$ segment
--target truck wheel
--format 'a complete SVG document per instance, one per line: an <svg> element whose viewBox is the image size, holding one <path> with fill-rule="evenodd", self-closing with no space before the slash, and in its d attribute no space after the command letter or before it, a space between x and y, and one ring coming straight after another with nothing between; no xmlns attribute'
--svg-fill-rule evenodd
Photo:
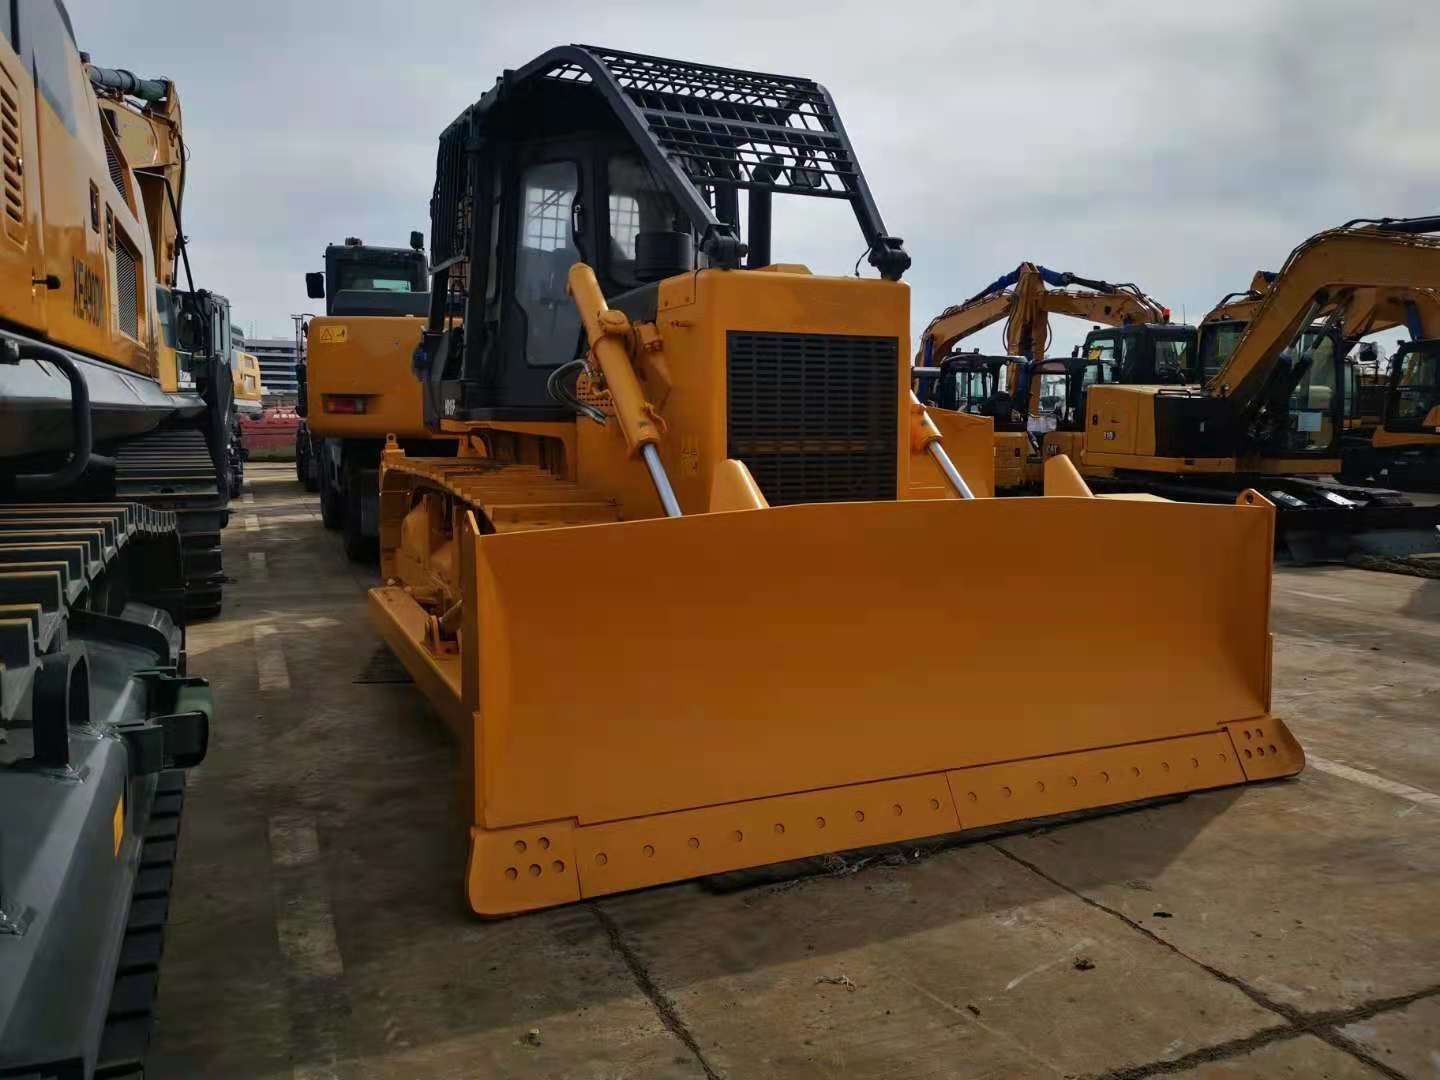
<svg viewBox="0 0 1440 1080"><path fill-rule="evenodd" d="M374 473L356 468L346 470L344 500L344 521L342 534L344 547L347 557L354 563L373 563L378 555L378 538L365 535L363 531L363 513L362 502L367 492L367 479L374 485Z"/></svg>
<svg viewBox="0 0 1440 1080"><path fill-rule="evenodd" d="M319 474L319 490L322 522L325 528L333 530L340 529L344 521L346 508L344 493L336 490L329 479L328 470L320 468L317 461L316 470Z"/></svg>

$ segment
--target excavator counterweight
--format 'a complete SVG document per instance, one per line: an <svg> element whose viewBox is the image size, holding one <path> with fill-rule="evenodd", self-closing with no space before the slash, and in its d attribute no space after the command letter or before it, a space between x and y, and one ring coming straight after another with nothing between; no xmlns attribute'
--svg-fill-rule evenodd
<svg viewBox="0 0 1440 1080"><path fill-rule="evenodd" d="M572 45L508 74L442 135L432 209L430 318L417 359L431 429L459 440L455 458L415 458L393 442L380 459L381 586L369 594L374 623L458 738L471 828L466 893L476 913L500 915L742 867L1296 773L1304 755L1270 708L1269 579L1274 507L1251 491L1228 507L1096 498L1063 456L1046 464L1047 497L993 499L990 420L923 406L910 392L907 253L885 230L828 92L812 81ZM773 195L840 197L853 207L878 277L823 276L769 257ZM1033 678L1033 609L1057 603L1088 618L1063 621L1044 680ZM1044 585L998 573L958 574L953 568L1045 565ZM741 229L737 191L748 190L749 218Z"/></svg>

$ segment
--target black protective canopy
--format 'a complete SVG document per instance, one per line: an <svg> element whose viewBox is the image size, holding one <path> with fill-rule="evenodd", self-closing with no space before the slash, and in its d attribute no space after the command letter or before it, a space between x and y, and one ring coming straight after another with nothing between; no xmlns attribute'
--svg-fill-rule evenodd
<svg viewBox="0 0 1440 1080"><path fill-rule="evenodd" d="M869 263L888 279L899 280L911 262L900 240L887 234L834 103L824 87L809 79L717 67L590 46L573 45L554 48L518 70L504 72L493 88L442 133L433 210L432 255L436 269L465 256L471 219L461 209L464 191L471 189L465 163L493 130L514 124L512 109L524 110L526 101L546 84L585 85L614 116L689 221L712 265L736 267L745 250L739 241L737 190L751 190L753 224L758 203L768 212L768 192L840 199L850 202L867 245Z"/></svg>

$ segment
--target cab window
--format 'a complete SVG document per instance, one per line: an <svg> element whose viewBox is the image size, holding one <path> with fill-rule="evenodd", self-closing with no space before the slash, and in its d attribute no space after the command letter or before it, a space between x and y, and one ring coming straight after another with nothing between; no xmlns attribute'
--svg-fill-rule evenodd
<svg viewBox="0 0 1440 1080"><path fill-rule="evenodd" d="M340 283L337 291L348 290L402 292L418 291L415 284L406 274L403 268L394 266L367 266L363 265L341 266L339 270Z"/></svg>
<svg viewBox="0 0 1440 1080"><path fill-rule="evenodd" d="M1093 336L1087 340L1085 348L1085 358L1089 360L1114 360L1116 355L1116 339L1112 334L1105 336Z"/></svg>
<svg viewBox="0 0 1440 1080"><path fill-rule="evenodd" d="M177 347L175 327L176 311L174 293L164 286L155 286L155 308L160 337L164 346L173 349Z"/></svg>
<svg viewBox="0 0 1440 1080"><path fill-rule="evenodd" d="M1177 384L1187 381L1191 367L1190 350L1190 343L1187 339L1167 338L1159 338L1155 341L1154 376L1160 384Z"/></svg>
<svg viewBox="0 0 1440 1080"><path fill-rule="evenodd" d="M1082 388L1087 387L1095 383L1114 383L1119 381L1116 374L1117 366L1113 361L1105 360L1099 360L1085 364L1082 375Z"/></svg>
<svg viewBox="0 0 1440 1080"><path fill-rule="evenodd" d="M525 357L530 366L554 366L575 358L581 326L577 308L566 292L568 270L580 259L572 234L572 210L579 188L579 170L573 161L557 161L532 165L524 171L520 181L519 220L514 298L523 313L526 332Z"/></svg>
<svg viewBox="0 0 1440 1080"><path fill-rule="evenodd" d="M1231 323L1201 327L1199 349L1200 373L1203 380L1208 381L1216 375L1229 359L1244 332L1245 323Z"/></svg>
<svg viewBox="0 0 1440 1080"><path fill-rule="evenodd" d="M1400 364L1392 413L1394 419L1423 421L1440 402L1440 350L1428 348L1407 353Z"/></svg>
<svg viewBox="0 0 1440 1080"><path fill-rule="evenodd" d="M614 283L622 287L634 287L642 283L637 276L635 267L637 239L641 232L671 231L676 228L678 209L673 199L639 157L632 153L611 155L607 164L607 187L609 238L608 245L608 275Z"/></svg>
<svg viewBox="0 0 1440 1080"><path fill-rule="evenodd" d="M1297 381L1289 399L1290 427L1284 440L1284 449L1295 452L1317 452L1327 450L1332 446L1335 436L1334 419L1335 397L1339 390L1339 377L1335 362L1334 339L1329 335L1304 332L1283 355L1290 365L1303 365L1303 372Z"/></svg>
<svg viewBox="0 0 1440 1080"><path fill-rule="evenodd" d="M1052 417L1059 422L1066 418L1069 377L1067 373L1042 373L1040 377L1038 399L1038 409L1041 416Z"/></svg>

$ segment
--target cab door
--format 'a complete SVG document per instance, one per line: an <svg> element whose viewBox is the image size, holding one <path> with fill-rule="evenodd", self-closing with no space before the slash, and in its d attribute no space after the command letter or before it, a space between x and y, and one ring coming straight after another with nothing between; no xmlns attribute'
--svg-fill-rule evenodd
<svg viewBox="0 0 1440 1080"><path fill-rule="evenodd" d="M40 225L40 206L37 140L33 82L18 51L14 6L6 5L0 13L0 29L5 41L0 47L0 319L27 327L43 335L46 329L43 260Z"/></svg>

